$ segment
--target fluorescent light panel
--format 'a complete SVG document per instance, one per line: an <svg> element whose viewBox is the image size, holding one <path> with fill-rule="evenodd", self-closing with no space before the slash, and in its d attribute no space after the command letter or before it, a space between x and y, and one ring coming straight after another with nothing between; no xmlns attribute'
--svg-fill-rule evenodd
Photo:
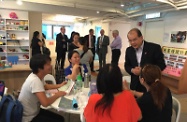
<svg viewBox="0 0 187 122"><path fill-rule="evenodd" d="M146 14L146 19L151 19L160 17L160 12L156 13Z"/></svg>

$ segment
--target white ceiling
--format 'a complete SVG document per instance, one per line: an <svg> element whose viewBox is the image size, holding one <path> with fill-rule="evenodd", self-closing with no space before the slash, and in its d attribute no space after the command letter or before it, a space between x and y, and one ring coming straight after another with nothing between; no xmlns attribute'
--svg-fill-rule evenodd
<svg viewBox="0 0 187 122"><path fill-rule="evenodd" d="M104 20L107 19L116 19L120 18L127 19L136 19L136 17L140 17L148 13L157 12L167 12L180 10L185 9L187 8L187 0L22 0L25 6L25 9L39 11L52 14L56 13L57 14L62 14L79 16L86 17L82 19L85 20L85 18L90 20L94 20L95 18ZM121 7L120 4L124 4L124 7ZM98 13L97 15L96 11L100 11L99 15ZM4 0L3 2L7 1L11 1L9 0ZM24 6L23 8L21 7L20 9L24 9ZM47 14L45 15L50 16L51 15ZM1 4L0 7L1 9ZM15 7L14 5L13 8ZM47 18L46 16L44 17Z"/></svg>

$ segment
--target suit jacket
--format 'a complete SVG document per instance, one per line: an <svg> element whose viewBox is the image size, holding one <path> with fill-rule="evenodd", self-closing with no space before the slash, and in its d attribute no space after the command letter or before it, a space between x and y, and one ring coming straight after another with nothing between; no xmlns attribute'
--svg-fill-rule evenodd
<svg viewBox="0 0 187 122"><path fill-rule="evenodd" d="M84 37L87 43L88 49L89 47L89 35L87 35ZM93 47L95 51L95 44L96 38L93 34Z"/></svg>
<svg viewBox="0 0 187 122"><path fill-rule="evenodd" d="M99 48L99 42L101 37L102 36L98 37L97 42L97 49L96 49L98 54L100 51L102 54L106 54L108 52L108 48L107 48L109 44L109 37L104 35L104 39L103 37L101 48Z"/></svg>
<svg viewBox="0 0 187 122"><path fill-rule="evenodd" d="M56 40L56 52L67 51L67 45L68 39L67 35L63 34L65 35L63 37L61 33L59 33L58 35L57 33ZM63 41L64 40L66 41Z"/></svg>
<svg viewBox="0 0 187 122"><path fill-rule="evenodd" d="M144 41L144 45L142 53L141 61L140 62L140 66L142 67L147 64L151 64L159 66L161 70L164 70L166 66L165 63L164 58L164 54L163 56L162 50L160 46L160 45ZM125 69L131 76L131 82L130 87L132 90L143 91L144 93L145 89L144 86L141 85L139 80L139 76L134 75L131 71L131 69L139 65L137 61L135 49L131 46L126 49L125 64Z"/></svg>

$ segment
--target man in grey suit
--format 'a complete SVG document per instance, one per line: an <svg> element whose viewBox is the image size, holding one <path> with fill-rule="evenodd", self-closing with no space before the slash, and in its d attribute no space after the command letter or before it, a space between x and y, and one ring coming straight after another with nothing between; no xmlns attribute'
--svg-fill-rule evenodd
<svg viewBox="0 0 187 122"><path fill-rule="evenodd" d="M105 35L104 36L104 31L103 28L100 32L101 35L102 36L98 37L97 42L97 53L99 57L99 70L106 64L106 60L107 48L109 44L109 37Z"/></svg>

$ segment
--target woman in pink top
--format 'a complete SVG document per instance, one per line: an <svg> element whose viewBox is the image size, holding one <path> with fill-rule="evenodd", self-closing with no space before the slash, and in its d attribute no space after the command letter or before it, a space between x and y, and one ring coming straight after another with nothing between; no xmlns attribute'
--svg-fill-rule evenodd
<svg viewBox="0 0 187 122"><path fill-rule="evenodd" d="M94 94L90 96L88 103L84 111L84 115L86 120L86 122L136 122L141 119L141 112L136 102L134 97L130 91L124 90L123 91L122 75L120 69L117 65L113 64L107 64L101 70L98 75L97 80L97 86L98 94Z"/></svg>

